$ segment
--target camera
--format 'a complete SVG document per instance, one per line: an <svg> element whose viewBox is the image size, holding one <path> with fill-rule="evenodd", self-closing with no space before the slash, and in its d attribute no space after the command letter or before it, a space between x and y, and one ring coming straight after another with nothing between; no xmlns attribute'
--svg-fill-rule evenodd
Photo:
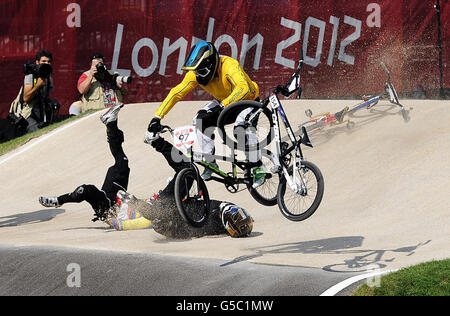
<svg viewBox="0 0 450 316"><path fill-rule="evenodd" d="M25 75L33 74L36 77L45 79L49 78L52 73L52 68L50 64L36 64L30 61L27 61L23 66L23 71Z"/></svg>
<svg viewBox="0 0 450 316"><path fill-rule="evenodd" d="M96 65L97 72L95 75L95 77L98 81L103 82L107 82L113 85L113 87L118 88L117 85L118 82L129 84L133 81L131 76L121 76L117 74L112 75L107 69L105 64L101 62Z"/></svg>
<svg viewBox="0 0 450 316"><path fill-rule="evenodd" d="M60 107L60 105L58 101L54 99L51 99L47 98L44 103L45 107L46 110L53 111L59 111Z"/></svg>

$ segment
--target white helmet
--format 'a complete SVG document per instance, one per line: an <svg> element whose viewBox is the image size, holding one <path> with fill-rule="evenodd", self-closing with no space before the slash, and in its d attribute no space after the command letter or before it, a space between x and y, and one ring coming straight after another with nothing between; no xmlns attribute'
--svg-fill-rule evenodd
<svg viewBox="0 0 450 316"><path fill-rule="evenodd" d="M249 236L252 231L253 225L253 220L246 210L237 206L233 204L224 202L220 204L220 210L222 214L222 223L224 227L227 231L231 237L244 237Z"/></svg>

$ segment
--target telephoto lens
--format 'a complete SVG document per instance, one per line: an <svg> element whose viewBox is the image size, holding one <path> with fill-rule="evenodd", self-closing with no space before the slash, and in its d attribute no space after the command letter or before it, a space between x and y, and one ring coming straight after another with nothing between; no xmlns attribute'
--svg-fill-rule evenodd
<svg viewBox="0 0 450 316"><path fill-rule="evenodd" d="M132 81L132 77L130 76L118 76L117 79L118 82L127 83L125 84L130 84Z"/></svg>

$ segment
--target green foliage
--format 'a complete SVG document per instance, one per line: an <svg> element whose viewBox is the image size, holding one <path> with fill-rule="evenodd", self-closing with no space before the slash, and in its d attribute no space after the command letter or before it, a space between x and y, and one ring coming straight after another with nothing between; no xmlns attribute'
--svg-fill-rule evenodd
<svg viewBox="0 0 450 316"><path fill-rule="evenodd" d="M359 287L352 295L355 296L450 296L450 259L441 261L433 261L402 269L396 272L386 275L381 278L381 287L369 287L366 283Z"/></svg>

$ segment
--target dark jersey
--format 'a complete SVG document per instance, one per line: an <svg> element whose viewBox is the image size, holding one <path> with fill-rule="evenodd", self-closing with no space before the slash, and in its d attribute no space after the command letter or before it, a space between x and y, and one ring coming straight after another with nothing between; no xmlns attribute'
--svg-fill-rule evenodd
<svg viewBox="0 0 450 316"><path fill-rule="evenodd" d="M199 228L194 227L189 224L182 218L178 212L174 196L172 195L161 195L151 204L148 203L142 200L136 200L135 208L145 218L151 221L154 230L162 235L173 238L182 238L201 237L207 235L213 235L226 234L226 230L222 224L221 216L219 207L222 201L210 200L210 214L207 219L206 223L203 227Z"/></svg>

